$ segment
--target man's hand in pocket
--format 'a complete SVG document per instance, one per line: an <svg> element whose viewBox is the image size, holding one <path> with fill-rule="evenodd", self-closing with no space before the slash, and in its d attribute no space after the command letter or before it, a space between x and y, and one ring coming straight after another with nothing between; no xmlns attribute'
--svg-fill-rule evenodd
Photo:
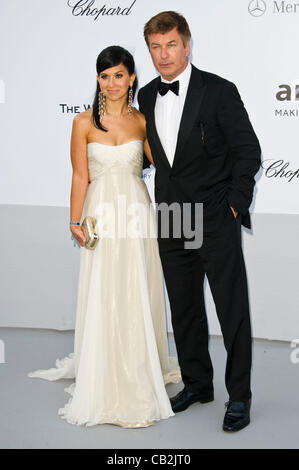
<svg viewBox="0 0 299 470"><path fill-rule="evenodd" d="M238 214L239 213L235 211L231 205L230 207L231 209L235 218L237 218Z"/></svg>

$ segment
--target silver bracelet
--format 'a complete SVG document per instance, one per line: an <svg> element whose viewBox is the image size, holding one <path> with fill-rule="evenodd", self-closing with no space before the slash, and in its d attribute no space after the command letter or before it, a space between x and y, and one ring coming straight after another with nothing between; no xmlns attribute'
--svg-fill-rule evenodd
<svg viewBox="0 0 299 470"><path fill-rule="evenodd" d="M74 236L72 233L71 239L73 240L73 246L76 247L76 246L80 247L80 243L78 241ZM81 226L80 222L78 222L70 221L70 226Z"/></svg>

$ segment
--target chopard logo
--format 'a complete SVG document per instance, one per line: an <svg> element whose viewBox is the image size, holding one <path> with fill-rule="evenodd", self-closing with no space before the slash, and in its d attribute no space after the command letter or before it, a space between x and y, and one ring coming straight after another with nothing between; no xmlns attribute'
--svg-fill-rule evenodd
<svg viewBox="0 0 299 470"><path fill-rule="evenodd" d="M259 17L263 15L266 11L267 7L265 1L263 0L253 0L249 3L248 10L251 16L255 17Z"/></svg>
<svg viewBox="0 0 299 470"><path fill-rule="evenodd" d="M94 6L96 0L68 0L67 4L72 10L73 16L86 16L90 17L94 19L94 21L98 20L100 16L126 16L130 15L135 4L137 0L135 0L128 6L108 6L105 4L100 7ZM120 0L121 2L124 0Z"/></svg>
<svg viewBox="0 0 299 470"><path fill-rule="evenodd" d="M298 181L299 175L299 169L290 169L290 162L287 162L284 160L267 159L262 162L262 167L265 171L265 177L273 179L287 181L288 183Z"/></svg>

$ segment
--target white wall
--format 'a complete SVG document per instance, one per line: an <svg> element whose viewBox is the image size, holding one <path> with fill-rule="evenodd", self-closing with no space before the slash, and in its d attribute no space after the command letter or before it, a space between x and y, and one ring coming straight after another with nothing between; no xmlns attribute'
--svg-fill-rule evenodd
<svg viewBox="0 0 299 470"><path fill-rule="evenodd" d="M47 0L2 0L0 22L0 155L1 161L0 184L0 203L7 213L11 206L11 216L26 207L62 209L69 207L71 172L69 152L70 133L75 110L84 111L84 105L91 104L96 83L95 63L98 53L108 45L119 44L129 49L135 57L140 87L156 75L142 35L144 23L157 12L170 9L183 13L189 23L192 34L192 61L197 67L220 75L236 83L261 143L263 154L263 168L258 177L257 194L251 209L258 215L265 215L258 230L263 229L269 238L269 244L263 244L264 234L245 235L251 253L245 253L252 280L260 277L262 266L265 297L256 304L259 319L255 327L256 336L265 337L269 336L284 337L285 318L296 338L298 334L296 314L298 307L298 296L295 289L289 291L283 314L281 302L266 303L273 288L273 275L283 266L290 266L285 272L284 285L292 287L298 273L293 268L294 259L298 258L294 235L282 225L270 225L266 231L267 214L277 215L279 221L287 220L293 230L298 229L299 198L298 194L299 170L298 136L299 110L299 79L297 55L299 9L294 2L263 0L215 0L208 2L201 0L167 0L146 2L142 0L106 0ZM77 15L90 5L90 10L101 9L105 2L106 10L119 5L128 15L89 16ZM211 333L218 331L218 323L211 318ZM284 101L278 100L277 93L285 90ZM63 112L62 103L72 108L72 112ZM251 279L252 297L258 288ZM35 249L34 240L28 237L31 251ZM285 297L275 285L275 296ZM153 176L146 179L152 192ZM276 243L271 252L267 250L274 238ZM20 259L20 270L26 272L24 262ZM213 305L207 296L208 308L212 313ZM6 316L1 323L8 325ZM4 235L0 231L0 244ZM261 256L265 261L261 267ZM67 222L65 228L68 237Z"/></svg>

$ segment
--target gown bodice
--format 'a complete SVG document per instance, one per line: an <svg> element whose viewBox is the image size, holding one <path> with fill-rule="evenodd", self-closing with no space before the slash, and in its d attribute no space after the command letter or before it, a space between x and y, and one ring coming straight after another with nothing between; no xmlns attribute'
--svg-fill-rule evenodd
<svg viewBox="0 0 299 470"><path fill-rule="evenodd" d="M88 162L89 178L91 182L104 174L108 170L114 173L121 173L124 171L141 178L142 177L143 161L143 140L134 140L123 144L115 146L104 144L97 142L92 142L88 144Z"/></svg>

